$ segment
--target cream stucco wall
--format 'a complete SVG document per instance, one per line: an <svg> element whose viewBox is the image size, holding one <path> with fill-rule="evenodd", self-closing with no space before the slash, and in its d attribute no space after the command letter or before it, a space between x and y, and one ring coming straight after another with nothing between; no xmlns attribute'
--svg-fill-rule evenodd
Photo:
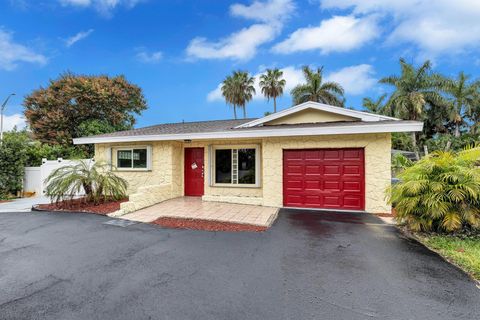
<svg viewBox="0 0 480 320"><path fill-rule="evenodd" d="M385 200L384 192L386 187L390 185L391 179L391 137L389 133L381 134L345 135L307 137L269 138L263 140L263 190L263 204L267 206L282 206L283 202L283 149L320 148L364 148L365 162L365 211L373 213L383 213L390 212L391 208Z"/></svg>
<svg viewBox="0 0 480 320"><path fill-rule="evenodd" d="M333 122L340 121L355 121L359 119L324 111L309 108L271 121L264 124L265 125L293 124L306 123Z"/></svg>
<svg viewBox="0 0 480 320"><path fill-rule="evenodd" d="M95 149L95 159L108 161L110 152L120 146L152 146L152 166L150 171L118 171L118 174L129 182L129 193L134 193L141 187L150 185L171 184L172 196L182 196L184 192L184 148L193 147L204 147L205 175L205 185L204 200L242 203L281 207L283 203L283 149L318 148L365 148L365 191L366 197L365 201L366 211L374 213L381 213L390 212L391 208L384 199L384 190L390 184L391 170L390 158L391 146L391 138L389 133L381 134L345 135L339 135L308 137L293 137L240 140L219 140L197 141L187 143L175 141L165 142L153 142L110 144L96 144ZM213 145L225 145L241 147L247 145L260 145L260 183L258 187L227 187L211 186L210 175L210 161L209 148ZM114 162L116 152L112 152Z"/></svg>

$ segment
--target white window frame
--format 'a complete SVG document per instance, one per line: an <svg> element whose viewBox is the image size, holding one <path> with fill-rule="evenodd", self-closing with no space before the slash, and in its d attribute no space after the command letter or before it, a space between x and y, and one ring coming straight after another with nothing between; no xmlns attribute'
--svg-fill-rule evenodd
<svg viewBox="0 0 480 320"><path fill-rule="evenodd" d="M257 188L261 186L260 174L261 166L261 154L260 145L254 144L256 145L215 145L211 146L210 159L211 166L210 167L210 186L217 187L249 188ZM234 158L232 153L232 183L216 183L215 175L216 171L216 150L237 150L239 149L255 149L255 184L245 184L233 183L234 167ZM237 172L238 170L238 162L237 164Z"/></svg>
<svg viewBox="0 0 480 320"><path fill-rule="evenodd" d="M116 171L151 171L152 155L152 150L151 146L146 146L142 145L144 146L123 146L113 147L112 149L112 153L115 152L115 162L114 167ZM118 164L118 153L121 151L131 151L133 156L133 150L137 150L139 149L145 149L147 157L146 162L146 168L133 168L133 158L132 161L132 167L126 168L128 167L119 167Z"/></svg>

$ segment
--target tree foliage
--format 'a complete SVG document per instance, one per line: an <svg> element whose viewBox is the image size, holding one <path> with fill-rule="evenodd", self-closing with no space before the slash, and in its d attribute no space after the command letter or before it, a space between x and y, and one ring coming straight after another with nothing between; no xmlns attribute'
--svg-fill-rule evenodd
<svg viewBox="0 0 480 320"><path fill-rule="evenodd" d="M126 197L127 189L127 184L126 180L118 176L111 170L110 164L99 162L92 165L87 161L80 161L76 164L60 167L52 172L46 180L46 195L50 197L55 202L72 199L77 194L84 191L86 195L86 200L90 202L98 203L102 200L109 199L118 200Z"/></svg>
<svg viewBox="0 0 480 320"><path fill-rule="evenodd" d="M10 196L14 195L22 189L24 172L24 168L27 158L28 139L23 135L18 134L16 131L4 133L4 139L0 146L0 199L8 198Z"/></svg>
<svg viewBox="0 0 480 320"><path fill-rule="evenodd" d="M267 102L269 99L273 99L274 105L274 113L277 112L276 102L276 98L283 95L283 91L286 84L286 80L282 78L284 72L276 68L274 69L267 69L265 73L260 76L260 80L259 84L261 89L262 94L267 98Z"/></svg>
<svg viewBox="0 0 480 320"><path fill-rule="evenodd" d="M221 90L224 98L227 104L233 106L234 116L237 120L237 116L236 109L242 109L243 113L243 117L246 118L246 104L253 99L255 92L254 84L255 78L250 76L247 72L241 71L234 71L232 75L227 76L222 83Z"/></svg>
<svg viewBox="0 0 480 320"><path fill-rule="evenodd" d="M344 90L341 85L335 82L323 82L323 67L313 70L307 66L303 66L303 72L306 82L306 83L298 85L291 90L291 94L293 98L293 102L295 105L310 101L318 102L341 107L344 107Z"/></svg>
<svg viewBox="0 0 480 320"><path fill-rule="evenodd" d="M57 79L50 81L48 87L41 87L24 98L24 113L35 138L44 143L68 146L72 144L72 139L89 133L93 121L101 121L102 125L95 128L94 133L104 133L132 128L135 122L134 114L139 114L147 108L145 99L140 88L130 83L122 76L111 77L107 76L95 76L77 75L70 73L64 73Z"/></svg>
<svg viewBox="0 0 480 320"><path fill-rule="evenodd" d="M395 206L398 221L405 224L414 231L445 231L450 232L465 229L480 229L480 147L475 148L468 148L458 153L439 151L433 153L408 167L398 175L400 182L392 186L387 193L390 202Z"/></svg>

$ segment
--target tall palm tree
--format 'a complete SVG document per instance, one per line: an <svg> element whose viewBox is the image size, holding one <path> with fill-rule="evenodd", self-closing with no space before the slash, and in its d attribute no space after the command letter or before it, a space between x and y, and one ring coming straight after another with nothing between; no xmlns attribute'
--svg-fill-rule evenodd
<svg viewBox="0 0 480 320"><path fill-rule="evenodd" d="M391 110L394 115L400 118L408 120L421 120L425 113L427 104L433 108L442 108L446 106L446 102L440 93L441 83L438 76L434 75L431 70L431 65L430 61L424 62L420 67L416 68L401 58L400 61L401 72L400 76L394 75L380 79L379 83L387 84L393 86L394 90L386 104L387 110ZM419 159L416 133L412 132L411 136L413 145L417 157Z"/></svg>
<svg viewBox="0 0 480 320"><path fill-rule="evenodd" d="M383 114L385 110L384 111L384 107L383 102L387 95L388 94L384 94L381 96L376 100L374 100L370 98L364 98L363 101L363 106L365 110L374 113L379 114Z"/></svg>
<svg viewBox="0 0 480 320"><path fill-rule="evenodd" d="M456 79L443 79L442 89L449 97L449 106L450 120L455 124L455 131L454 133L455 137L460 137L460 127L463 121L463 117L465 113L471 113L476 106L477 101L476 98L477 92L480 86L480 82L469 82L470 76L466 75L461 71Z"/></svg>
<svg viewBox="0 0 480 320"><path fill-rule="evenodd" d="M303 72L306 82L307 83L298 85L290 91L292 96L294 104L299 104L308 101L313 101L343 107L344 105L344 90L341 85L335 82L323 82L323 67L319 68L315 71L304 65Z"/></svg>
<svg viewBox="0 0 480 320"><path fill-rule="evenodd" d="M286 80L282 78L284 72L276 68L274 69L267 69L266 73L261 75L259 84L261 89L262 94L267 98L267 102L272 97L274 104L274 113L277 112L276 105L276 98L283 95L283 90L286 84Z"/></svg>
<svg viewBox="0 0 480 320"><path fill-rule="evenodd" d="M221 86L222 96L224 97L225 101L228 105L232 106L234 114L234 118L237 119L237 114L236 110L238 106L237 106L235 98L235 90L236 88L235 83L235 79L231 76L227 76L223 81Z"/></svg>
<svg viewBox="0 0 480 320"><path fill-rule="evenodd" d="M252 100L253 96L256 92L254 86L255 78L250 76L247 72L241 71L235 71L232 76L233 80L234 92L234 97L235 105L243 111L243 117L245 118L247 117L246 110L246 104Z"/></svg>

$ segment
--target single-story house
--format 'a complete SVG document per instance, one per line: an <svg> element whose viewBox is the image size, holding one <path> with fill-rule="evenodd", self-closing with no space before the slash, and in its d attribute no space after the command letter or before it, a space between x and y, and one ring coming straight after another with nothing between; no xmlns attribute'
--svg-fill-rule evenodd
<svg viewBox="0 0 480 320"><path fill-rule="evenodd" d="M279 207L291 207L365 211L373 213L384 213L392 211L390 205L386 202L384 193L391 180L391 133L422 131L423 122L399 120L395 118L312 102L306 102L258 119L248 119L169 123L112 133L74 139L74 144L95 144L95 161L106 161L112 163L112 169L129 182L130 201L121 206L125 213L171 198L183 196L198 196L204 200Z"/></svg>

